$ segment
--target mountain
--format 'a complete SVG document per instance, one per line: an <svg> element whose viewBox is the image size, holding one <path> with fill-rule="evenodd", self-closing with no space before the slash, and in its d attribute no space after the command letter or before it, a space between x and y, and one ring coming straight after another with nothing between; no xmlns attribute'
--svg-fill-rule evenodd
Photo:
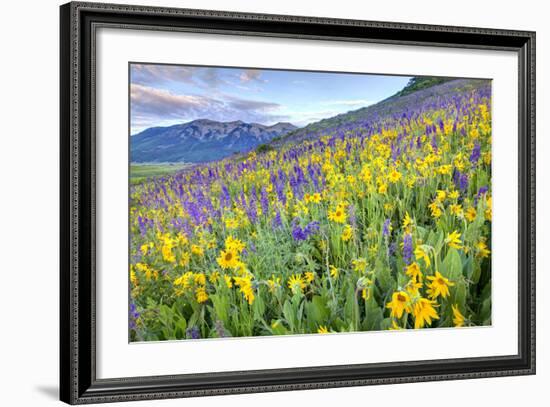
<svg viewBox="0 0 550 407"><path fill-rule="evenodd" d="M206 119L199 119L187 123L164 127L153 127L145 130L135 135L130 138L131 162L138 163L145 163L186 162L193 163L214 161L228 156L234 153L252 150L261 144L267 143L276 137L280 137L298 128L292 124L281 122L271 126L267 126L256 123L246 123L241 121L219 122Z"/></svg>
<svg viewBox="0 0 550 407"><path fill-rule="evenodd" d="M275 139L268 145L275 148L290 142L296 143L317 138L321 135L341 131L353 130L359 127L369 128L380 125L385 118L394 119L398 116L405 117L414 111L418 111L418 107L427 109L432 108L445 99L475 89L485 88L490 85L490 80L476 79L462 79L438 78L438 80L431 81L425 80L412 80L404 89L392 96L375 104L319 121L295 130Z"/></svg>

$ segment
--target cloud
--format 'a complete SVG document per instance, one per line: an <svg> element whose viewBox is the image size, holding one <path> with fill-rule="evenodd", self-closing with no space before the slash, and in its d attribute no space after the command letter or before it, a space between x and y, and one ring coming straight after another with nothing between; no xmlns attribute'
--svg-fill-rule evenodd
<svg viewBox="0 0 550 407"><path fill-rule="evenodd" d="M134 84L148 85L168 82L169 81L173 81L189 83L195 83L195 79L196 67L173 65L162 65L140 64L131 64L131 83Z"/></svg>
<svg viewBox="0 0 550 407"><path fill-rule="evenodd" d="M278 121L287 120L288 116L280 113L281 106L276 103L235 97L228 95L211 96L176 94L166 90L132 83L130 90L131 106L131 133L135 134L145 128L189 121L204 118L220 121L228 121L241 120L247 122L256 122L264 124L273 124Z"/></svg>
<svg viewBox="0 0 550 407"><path fill-rule="evenodd" d="M200 74L198 77L207 87L212 88L216 88L223 84L229 84L226 80L221 77L219 69L215 68L201 68Z"/></svg>
<svg viewBox="0 0 550 407"><path fill-rule="evenodd" d="M276 110L280 108L280 105L276 103L245 99L238 98L234 97L227 97L227 102L231 107L235 109L248 111L249 110L255 110L267 112Z"/></svg>
<svg viewBox="0 0 550 407"><path fill-rule="evenodd" d="M252 81L265 82L266 82L266 80L261 78L262 73L260 70L254 69L246 69L241 72L241 73L239 77L241 82L243 83L247 83Z"/></svg>

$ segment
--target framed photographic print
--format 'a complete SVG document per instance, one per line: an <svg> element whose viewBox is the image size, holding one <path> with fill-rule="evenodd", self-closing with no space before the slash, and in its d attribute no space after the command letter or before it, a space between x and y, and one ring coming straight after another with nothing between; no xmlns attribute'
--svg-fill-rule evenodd
<svg viewBox="0 0 550 407"><path fill-rule="evenodd" d="M530 374L535 373L535 36L532 32L87 3L61 5L61 400L73 404Z"/></svg>

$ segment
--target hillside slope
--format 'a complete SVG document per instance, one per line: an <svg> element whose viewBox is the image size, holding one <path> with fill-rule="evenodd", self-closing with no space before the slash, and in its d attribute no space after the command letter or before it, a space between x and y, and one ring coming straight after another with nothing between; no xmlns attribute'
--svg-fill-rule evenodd
<svg viewBox="0 0 550 407"><path fill-rule="evenodd" d="M380 125L384 119L397 118L397 116L405 117L413 111L418 115L420 111L429 110L442 103L449 98L455 98L474 89L489 86L490 80L472 79L457 79L412 91L411 93L402 91L376 104L342 114L310 124L273 140L271 144L276 147L290 142L294 143L309 139L317 138L321 133L325 134L337 131L345 131L360 127L369 127L375 124Z"/></svg>

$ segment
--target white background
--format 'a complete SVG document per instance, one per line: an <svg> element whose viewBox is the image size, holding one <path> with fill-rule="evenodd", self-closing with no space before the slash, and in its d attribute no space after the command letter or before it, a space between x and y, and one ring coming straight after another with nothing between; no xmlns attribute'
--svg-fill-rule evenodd
<svg viewBox="0 0 550 407"><path fill-rule="evenodd" d="M58 361L58 176L58 1L43 0L4 4L0 35L3 53L0 65L2 128L0 142L0 211L2 291L0 295L0 370L2 383L0 397L1 405L52 405L57 403ZM464 0L444 6L440 1L403 1L366 3L349 0L327 2L278 0L271 2L248 2L244 0L195 0L191 1L158 1L157 5L319 16L537 30L537 51L538 157L538 277L539 297L537 302L538 326L538 376L398 385L206 398L186 400L186 405L213 406L218 404L248 406L304 403L331 406L346 403L374 404L399 402L414 406L437 400L443 405L454 406L492 404L504 406L522 404L529 399L537 406L536 397L547 399L544 387L550 380L550 362L547 348L550 299L541 288L548 284L543 256L549 240L543 233L550 225L550 221L544 209L549 197L548 183L544 183L550 164L543 158L550 153L550 145L543 135L549 131L549 122L543 113L548 110L550 83L544 75L548 70L549 29L546 24L547 10L543 9L544 2L533 1L513 2L496 1L486 2ZM151 402L147 405L171 406L182 405L182 400ZM134 4L153 4L134 0Z"/></svg>
<svg viewBox="0 0 550 407"><path fill-rule="evenodd" d="M517 241L508 237L517 235L517 200L507 198L517 194L517 143L509 141L517 139L517 91L518 61L516 53L427 47L414 47L282 39L272 39L169 32L156 33L102 28L98 31L97 52L97 204L97 291L98 295L97 376L104 378L311 366L341 365L382 362L517 354L517 270L509 265L517 265ZM396 73L492 78L493 155L492 166L493 222L491 251L494 272L492 282L492 327L455 330L411 330L397 334L389 331L334 335L278 336L272 337L213 340L127 344L127 298L124 294L128 287L127 264L127 168L128 157L127 134L128 61L142 61L215 65L268 67L336 71ZM280 355L272 349L285 349ZM433 343L445 344L434 348Z"/></svg>

